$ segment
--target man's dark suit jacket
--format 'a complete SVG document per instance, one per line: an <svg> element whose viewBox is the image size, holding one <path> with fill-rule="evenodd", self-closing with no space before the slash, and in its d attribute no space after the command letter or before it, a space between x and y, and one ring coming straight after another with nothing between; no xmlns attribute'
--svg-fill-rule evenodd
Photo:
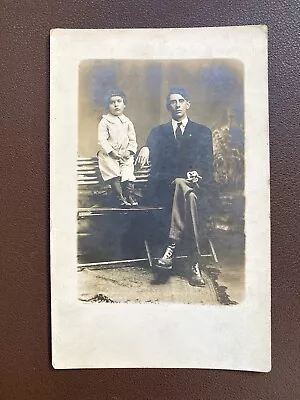
<svg viewBox="0 0 300 400"><path fill-rule="evenodd" d="M188 120L182 139L179 143L175 138L173 128L171 122L158 126L152 129L148 137L146 145L150 149L151 172L149 180L150 187L152 187L151 194L157 199L156 203L169 203L172 198L172 190L170 194L170 184L176 178L185 178L188 171L196 170L202 178L201 185L206 186L210 185L213 180L213 148L211 131L206 127L197 123Z"/></svg>

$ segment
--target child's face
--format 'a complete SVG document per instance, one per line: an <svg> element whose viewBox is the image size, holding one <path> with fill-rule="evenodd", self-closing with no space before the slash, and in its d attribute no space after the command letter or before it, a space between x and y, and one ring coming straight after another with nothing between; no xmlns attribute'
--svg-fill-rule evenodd
<svg viewBox="0 0 300 400"><path fill-rule="evenodd" d="M123 114L125 107L125 105L122 97L120 96L112 96L109 101L108 109L111 114L117 116Z"/></svg>

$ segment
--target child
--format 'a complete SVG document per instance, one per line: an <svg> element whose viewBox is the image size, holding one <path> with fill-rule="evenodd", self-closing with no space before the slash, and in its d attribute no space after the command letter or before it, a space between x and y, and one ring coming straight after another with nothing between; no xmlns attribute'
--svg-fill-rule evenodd
<svg viewBox="0 0 300 400"><path fill-rule="evenodd" d="M111 185L114 196L116 200L116 205L121 206L134 206L138 205L134 193L134 183L135 179L134 172L134 155L137 150L136 136L133 124L123 113L126 106L126 95L120 90L113 90L108 93L107 102L108 114L103 115L98 126L98 140L99 150L98 154L99 166L100 171L104 180Z"/></svg>

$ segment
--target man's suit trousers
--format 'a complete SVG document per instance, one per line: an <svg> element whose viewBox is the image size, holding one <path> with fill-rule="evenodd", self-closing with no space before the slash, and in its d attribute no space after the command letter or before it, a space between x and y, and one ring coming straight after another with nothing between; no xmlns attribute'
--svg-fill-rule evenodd
<svg viewBox="0 0 300 400"><path fill-rule="evenodd" d="M175 186L171 216L171 222L169 236L170 239L176 241L180 241L184 238L189 245L191 251L196 251L201 254L199 246L201 237L201 233L205 233L207 221L207 216L205 204L201 198L201 192L195 188L195 184L189 182L185 179L181 178L176 178L174 182Z"/></svg>

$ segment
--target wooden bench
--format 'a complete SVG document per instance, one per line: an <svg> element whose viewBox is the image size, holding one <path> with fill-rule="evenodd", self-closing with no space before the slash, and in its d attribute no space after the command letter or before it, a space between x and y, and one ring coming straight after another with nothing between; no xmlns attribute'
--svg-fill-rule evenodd
<svg viewBox="0 0 300 400"><path fill-rule="evenodd" d="M128 216L132 218L134 216L141 216L142 224L147 224L147 218L153 218L158 213L164 213L164 207L140 205L132 208L122 208L110 207L107 203L109 202L110 186L105 183L102 178L99 170L97 157L92 158L78 158L77 165L78 201L78 240L89 233L80 231L80 225L83 220L112 216ZM146 258L135 258L94 262L88 263L79 263L77 268L89 268L93 269L119 267L148 262L151 268L153 265L153 260L148 241L145 236L143 239ZM145 189L147 186L151 166L146 166L142 168L136 168L135 172L136 180L135 185L136 193L141 205ZM217 256L212 241L208 238L210 250L209 254L201 254L202 257L209 257L218 262ZM179 258L185 258L188 256L180 256ZM105 199L109 200L105 205Z"/></svg>

